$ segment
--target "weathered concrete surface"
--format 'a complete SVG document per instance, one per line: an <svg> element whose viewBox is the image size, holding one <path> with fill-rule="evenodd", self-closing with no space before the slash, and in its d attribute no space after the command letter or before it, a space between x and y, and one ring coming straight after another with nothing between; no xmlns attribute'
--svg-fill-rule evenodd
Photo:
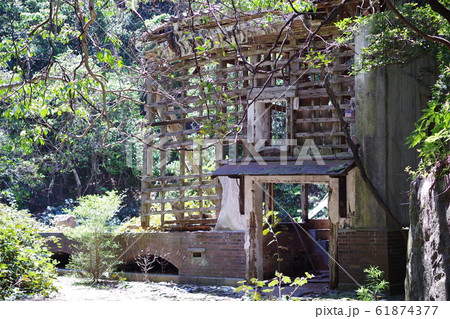
<svg viewBox="0 0 450 319"><path fill-rule="evenodd" d="M410 213L411 225L409 233L407 273L405 283L405 300L450 300L450 189L450 175L434 183L432 179L419 180L413 183L411 195Z"/></svg>
<svg viewBox="0 0 450 319"><path fill-rule="evenodd" d="M44 238L48 238L47 244L49 248L49 250L53 253L64 253L69 254L69 255L73 253L71 245L72 245L72 242L65 236L63 232L43 232L39 234ZM57 239L57 241L52 240L53 238Z"/></svg>
<svg viewBox="0 0 450 319"><path fill-rule="evenodd" d="M219 176L219 179L222 186L222 200L220 213L218 218L217 223L214 229L216 231L222 231L245 230L245 221L239 210L239 180L223 176Z"/></svg>
<svg viewBox="0 0 450 319"><path fill-rule="evenodd" d="M393 65L377 69L364 74L357 75L355 79L356 127L356 139L360 147L362 158L367 174L398 221L404 226L409 226L408 206L409 180L404 168L408 166L415 168L418 162L416 151L407 147L406 140L414 129L414 124L419 118L430 97L430 87L436 79L436 61L431 57L424 57L406 65ZM354 227L359 228L373 228L392 227L385 217L382 211L358 174L356 174L356 210ZM362 47L368 45L367 40L363 33L355 40L356 52L360 52ZM369 27L365 32L370 34Z"/></svg>

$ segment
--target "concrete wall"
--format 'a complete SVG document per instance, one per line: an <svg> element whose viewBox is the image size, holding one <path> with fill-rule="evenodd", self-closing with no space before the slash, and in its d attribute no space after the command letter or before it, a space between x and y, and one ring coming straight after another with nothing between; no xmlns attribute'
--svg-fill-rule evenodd
<svg viewBox="0 0 450 319"><path fill-rule="evenodd" d="M407 166L414 168L418 165L417 151L407 147L407 138L415 128L414 123L421 117L421 110L425 108L430 97L430 86L436 81L436 71L435 58L425 57L406 65L394 65L380 68L364 74L357 75L355 79L356 125L356 143L360 145L360 154L367 174L396 219L405 227L409 226L409 195L410 184L409 175L404 171ZM341 224L338 234L338 260L341 267L339 271L339 288L357 288L355 280L360 284L365 284L365 275L363 270L371 265L378 266L385 272L385 279L391 283L391 293L402 291L406 268L406 236L393 226L388 220L361 178L359 171L355 169L354 184L354 192L355 210L351 214L345 224ZM369 27L355 39L357 54L367 43L364 35L371 31Z"/></svg>
<svg viewBox="0 0 450 319"><path fill-rule="evenodd" d="M414 129L414 123L418 120L430 97L430 87L436 79L435 60L431 57L425 57L407 65L393 65L356 76L355 82L356 122L356 139L360 146L361 154L367 173L396 218L405 226L409 226L408 207L409 177L405 170L406 166L416 167L418 162L417 157L417 152L406 145L407 138ZM371 228L388 226L384 215L362 182L361 178L357 174L356 183L362 187L356 187L356 203L355 228ZM356 52L360 51L361 47L367 44L363 33L355 40Z"/></svg>

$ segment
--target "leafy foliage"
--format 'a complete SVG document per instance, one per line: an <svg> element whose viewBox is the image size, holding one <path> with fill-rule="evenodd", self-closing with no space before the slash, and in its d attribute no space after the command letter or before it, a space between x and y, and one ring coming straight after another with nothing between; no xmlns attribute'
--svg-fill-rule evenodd
<svg viewBox="0 0 450 319"><path fill-rule="evenodd" d="M34 195L35 191L43 186L43 176L37 170L38 164L37 160L23 149L16 147L10 136L4 133L4 131L0 128L0 202L12 205L25 202Z"/></svg>
<svg viewBox="0 0 450 319"><path fill-rule="evenodd" d="M352 42L358 33L365 29L369 29L370 33L365 40L366 46L362 48L358 58L357 58L353 67L353 72L356 73L366 72L375 68L398 63L408 63L427 53L437 52L434 43L425 39L406 26L396 17L392 11L386 10L386 11L364 16L343 19L335 23L343 33L337 42L341 43ZM428 6L420 6L416 3L406 3L401 6L400 10L405 17L413 22L421 29L423 29L432 34L438 34L443 31L443 27L445 24L445 20L436 13Z"/></svg>
<svg viewBox="0 0 450 319"><path fill-rule="evenodd" d="M283 221L290 221L288 214L298 222L303 222L301 219L301 184L295 184L279 183L274 185L274 198L276 199L274 202L274 210L278 211ZM313 210L323 199L328 194L328 186L325 184L308 184L308 205L309 211ZM328 218L328 212L326 207L313 217L316 219Z"/></svg>
<svg viewBox="0 0 450 319"><path fill-rule="evenodd" d="M366 274L366 278L367 284L357 289L357 295L359 300L366 301L376 301L382 297L383 293L388 287L389 283L383 279L384 273L383 271L379 270L378 266L371 266L363 270Z"/></svg>
<svg viewBox="0 0 450 319"><path fill-rule="evenodd" d="M450 96L449 92L450 84L450 76L449 72L450 54L448 48L441 43L430 41L407 26L395 16L391 10L364 17L350 18L339 21L337 25L342 31L341 43L352 41L357 32L363 28L370 28L371 34L366 40L367 46L362 51L353 68L354 73L364 72L387 65L399 63L407 63L425 55L433 55L437 57L440 75L432 90L432 98L408 140L409 147L417 147L421 161L416 171L407 168L415 177L429 174L431 168L439 162L444 162L450 154L450 137L449 133L450 115L449 110ZM398 7L399 12L409 21L422 32L428 35L449 39L450 35L450 26L443 16L432 9L429 5L413 1L409 1ZM444 6L448 7L448 2L444 2Z"/></svg>
<svg viewBox="0 0 450 319"><path fill-rule="evenodd" d="M286 276L281 273L276 271L274 278L267 283L265 281L257 280L256 278L252 278L248 284L246 281L237 282L242 284L233 291L236 292L243 292L251 301L274 300L298 300L293 296L298 288L306 284L308 280L314 277L314 276L308 273L304 273L306 277L298 277L293 280L288 276ZM283 285L288 285L295 288L292 292L286 295L282 293L284 288ZM273 293L277 287L276 294Z"/></svg>
<svg viewBox="0 0 450 319"><path fill-rule="evenodd" d="M5 144L0 147L0 180L3 202L15 202L20 207L28 207L32 212L43 211L47 205L58 205L68 198L80 197L84 194L100 193L112 188L122 189L129 187L137 189L140 176L139 139L142 117L143 96L140 60L137 56L136 39L140 34L144 21L134 18L139 15L146 19L165 10L173 11L171 7L146 8L145 15L143 1L135 1L140 5L133 10L131 3L93 0L96 17L87 7L88 2L74 3L67 1L41 0L18 0L0 3L0 101L0 137ZM136 201L133 190L129 190L129 201ZM89 26L87 20L96 18Z"/></svg>
<svg viewBox="0 0 450 319"><path fill-rule="evenodd" d="M0 300L12 300L31 297L35 295L40 295L47 296L56 290L54 283L57 275L55 266L50 253L46 246L46 240L39 236L37 224L35 220L25 211L19 211L13 208L0 203Z"/></svg>
<svg viewBox="0 0 450 319"><path fill-rule="evenodd" d="M88 195L79 199L78 205L71 213L75 215L80 225L65 232L65 235L71 240L75 242L73 254L67 268L75 270L81 270L84 276L88 277L94 282L98 282L102 276L108 276L117 262L117 253L118 245L114 240L114 234L117 226L112 223L113 218L120 208L122 197L114 191L110 191L103 195Z"/></svg>
<svg viewBox="0 0 450 319"><path fill-rule="evenodd" d="M407 141L411 147L419 146L419 155L421 159L417 172L414 172L415 175L426 175L429 169L439 162L444 162L450 154L450 95L448 92L450 85L450 69L447 67L434 87L434 94L433 98L428 104L428 108L423 111L423 114L416 125L416 128ZM449 174L448 170L443 170L442 174Z"/></svg>

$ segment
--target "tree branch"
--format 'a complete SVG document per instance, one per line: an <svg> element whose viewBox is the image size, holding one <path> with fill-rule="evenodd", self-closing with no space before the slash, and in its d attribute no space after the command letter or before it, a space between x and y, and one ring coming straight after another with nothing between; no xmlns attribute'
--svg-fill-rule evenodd
<svg viewBox="0 0 450 319"><path fill-rule="evenodd" d="M84 64L86 69L89 74L100 86L102 90L102 101L103 107L102 112L91 124L82 136L84 136L93 125L101 116L105 117L107 125L103 143L106 144L107 137L109 133L109 130L111 126L107 110L106 95L106 89L104 84L95 73L91 70L89 63L89 54L87 46L87 32L91 24L96 20L97 16L94 6L94 0L89 0L90 20L84 25L82 33L80 37L84 54Z"/></svg>
<svg viewBox="0 0 450 319"><path fill-rule="evenodd" d="M361 159L359 155L358 148L355 144L352 139L346 123L343 118L342 113L339 102L337 100L329 80L330 74L326 74L324 81L325 88L327 93L339 119L340 123L345 135L346 141L353 154L356 166L357 166L360 172L361 177L367 186L384 213L388 219L396 227L400 230L402 230L402 227L400 223L393 215L390 209L382 198L380 194L373 184L369 177L368 177Z"/></svg>
<svg viewBox="0 0 450 319"><path fill-rule="evenodd" d="M431 41L441 43L445 45L449 50L450 48L450 41L442 37L429 35L422 31L414 25L407 20L395 7L392 3L391 0L385 0L385 1L387 5L398 18L401 21L408 27L424 38Z"/></svg>
<svg viewBox="0 0 450 319"><path fill-rule="evenodd" d="M450 10L449 10L437 0L427 0L432 10L436 12L446 19L450 24Z"/></svg>

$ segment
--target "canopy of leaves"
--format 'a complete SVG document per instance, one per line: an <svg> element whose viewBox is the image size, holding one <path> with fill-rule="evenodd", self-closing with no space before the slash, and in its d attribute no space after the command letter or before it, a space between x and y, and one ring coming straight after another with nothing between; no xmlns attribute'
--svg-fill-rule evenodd
<svg viewBox="0 0 450 319"><path fill-rule="evenodd" d="M0 2L0 137L3 143L0 147L0 201L8 203L16 203L33 211L43 210L47 205L54 205L84 194L103 192L107 189L131 187L138 188L141 163L139 159L140 131L143 117L142 106L145 100L144 77L145 70L135 43L142 33L144 20L165 11L173 13L173 5L164 0L154 6L148 1L135 1L131 2L102 0L92 1L17 0ZM130 198L135 201L135 191L129 191ZM93 10L88 6L93 3Z"/></svg>

